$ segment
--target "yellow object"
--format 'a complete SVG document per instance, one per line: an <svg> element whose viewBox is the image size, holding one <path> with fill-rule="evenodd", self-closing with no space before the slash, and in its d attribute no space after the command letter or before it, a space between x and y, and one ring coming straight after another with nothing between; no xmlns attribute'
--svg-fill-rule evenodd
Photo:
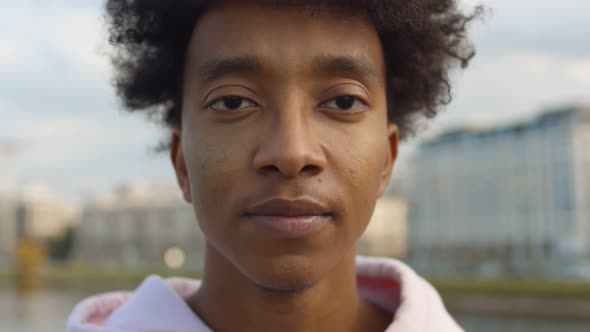
<svg viewBox="0 0 590 332"><path fill-rule="evenodd" d="M18 242L16 250L16 268L15 283L18 290L26 292L34 290L39 286L40 274L40 270L46 255L42 245L31 239L24 238Z"/></svg>

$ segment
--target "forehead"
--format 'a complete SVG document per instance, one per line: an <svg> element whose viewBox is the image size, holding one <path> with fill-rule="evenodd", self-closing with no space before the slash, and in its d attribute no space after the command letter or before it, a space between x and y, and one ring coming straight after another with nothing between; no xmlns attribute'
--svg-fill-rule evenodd
<svg viewBox="0 0 590 332"><path fill-rule="evenodd" d="M379 73L384 73L383 55L379 37L373 26L360 14L342 10L310 12L301 7L289 6L263 6L252 4L229 3L206 12L198 21L195 27L187 53L189 62L194 65L201 65L212 59L219 59L245 56L258 58L266 67L285 72L306 70L318 57L335 56L346 56L351 58L364 59Z"/></svg>

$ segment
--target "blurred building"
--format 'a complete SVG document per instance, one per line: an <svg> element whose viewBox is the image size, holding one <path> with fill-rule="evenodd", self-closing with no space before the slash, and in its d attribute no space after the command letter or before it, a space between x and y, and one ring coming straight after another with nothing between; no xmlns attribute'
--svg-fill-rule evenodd
<svg viewBox="0 0 590 332"><path fill-rule="evenodd" d="M76 234L75 256L78 260L97 265L155 267L169 265L194 269L202 268L204 251L204 240L197 223L192 207L181 199L177 186L142 184L136 184L122 187L108 199L85 208L82 215ZM178 262L169 263L170 257Z"/></svg>
<svg viewBox="0 0 590 332"><path fill-rule="evenodd" d="M357 244L357 252L362 255L383 256L401 258L406 255L407 204L405 200L398 196L384 196L378 200L371 220L367 228Z"/></svg>
<svg viewBox="0 0 590 332"><path fill-rule="evenodd" d="M17 237L21 238L26 237L42 242L62 236L65 232L67 228L72 226L78 219L78 210L76 206L72 206L57 198L58 196L49 186L41 183L36 183L25 186L18 196L15 224L16 224Z"/></svg>
<svg viewBox="0 0 590 332"><path fill-rule="evenodd" d="M14 191L16 187L17 173L17 157L24 147L16 142L0 138L0 195L4 195Z"/></svg>
<svg viewBox="0 0 590 332"><path fill-rule="evenodd" d="M16 219L17 205L15 201L5 196L0 196L0 268L5 267L12 264L16 247L17 236L16 225Z"/></svg>
<svg viewBox="0 0 590 332"><path fill-rule="evenodd" d="M14 184L16 176L15 165L15 156L17 151L15 143L0 139L0 268L12 264L14 253L16 246L16 203L12 196L12 191L15 187Z"/></svg>
<svg viewBox="0 0 590 332"><path fill-rule="evenodd" d="M68 228L73 226L79 217L75 206L71 206L56 198L58 196L47 186L39 183L26 185L19 191L0 193L0 267L10 265L14 262L17 245L22 240L26 239L44 247L49 246L51 242L63 236Z"/></svg>
<svg viewBox="0 0 590 332"><path fill-rule="evenodd" d="M451 272L495 274L504 273L529 274L548 273L567 274L588 273L583 269L590 259L590 108L572 107L547 112L527 122L488 129L464 128L448 132L422 145L415 161L415 170L410 198L409 242L411 259L417 268L434 272Z"/></svg>

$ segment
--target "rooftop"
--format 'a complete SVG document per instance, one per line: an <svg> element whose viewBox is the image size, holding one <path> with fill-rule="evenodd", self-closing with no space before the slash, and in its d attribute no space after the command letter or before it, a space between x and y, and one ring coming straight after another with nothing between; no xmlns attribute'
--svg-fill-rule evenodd
<svg viewBox="0 0 590 332"><path fill-rule="evenodd" d="M450 129L435 137L425 142L424 145L428 146L446 142L453 141L466 137L479 137L492 135L509 132L517 132L532 128L540 127L550 125L569 117L574 116L578 119L590 122L590 105L573 105L571 106L549 109L534 117L506 125L496 126L474 125L465 125Z"/></svg>

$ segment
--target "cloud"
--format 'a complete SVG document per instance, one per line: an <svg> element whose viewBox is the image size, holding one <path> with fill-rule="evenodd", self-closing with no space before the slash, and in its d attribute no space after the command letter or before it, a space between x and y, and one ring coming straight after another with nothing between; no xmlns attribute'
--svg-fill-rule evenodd
<svg viewBox="0 0 590 332"><path fill-rule="evenodd" d="M463 1L468 7L477 4L483 4L490 10L484 24L477 23L473 24L473 36L480 53L499 55L514 52L531 52L563 56L590 57L590 43L585 42L590 34L590 23L588 19L588 12L590 12L590 3L585 0L563 0L558 2L553 0L490 0L486 1L474 0Z"/></svg>
<svg viewBox="0 0 590 332"><path fill-rule="evenodd" d="M513 53L508 55L483 57L474 62L472 66L456 81L455 98L448 110L449 115L442 113L446 122L454 124L464 122L492 123L514 121L543 111L547 108L574 103L590 103L590 96L587 91L590 86L590 58L583 59L575 57L558 56L535 53Z"/></svg>
<svg viewBox="0 0 590 332"><path fill-rule="evenodd" d="M465 123L494 124L521 120L543 111L549 107L556 107L573 103L590 103L588 92L590 85L590 43L583 42L590 34L590 22L587 18L587 14L590 10L590 3L583 0L566 0L559 2L548 0L490 0L482 3L492 11L483 22L473 22L471 35L478 53L468 68L463 72L456 72L454 82L454 100L429 127L436 132ZM483 2L476 0L463 1L467 8Z"/></svg>
<svg viewBox="0 0 590 332"><path fill-rule="evenodd" d="M110 117L72 116L56 117L42 121L35 121L34 115L25 114L13 122L16 128L15 132L23 143L14 168L18 178L29 181L34 180L51 181L72 195L79 186L90 187L94 186L97 191L101 191L127 178L138 177L173 180L172 174L168 170L169 166L167 158L150 150L164 134L156 125L148 125L140 118L115 114Z"/></svg>
<svg viewBox="0 0 590 332"><path fill-rule="evenodd" d="M127 116L123 114L109 84L110 70L107 58L100 54L106 49L100 21L100 11L97 2L71 1L22 1L10 3L7 11L0 12L0 39L4 40L0 45L0 117L0 131L3 137L23 143L20 154L12 160L10 171L3 167L2 171L12 173L11 178L18 178L23 182L38 181L52 183L70 195L75 195L79 188L94 188L97 192L130 177L147 177L155 179L173 179L167 160L164 156L155 156L150 150L164 134L159 128L138 117Z"/></svg>
<svg viewBox="0 0 590 332"><path fill-rule="evenodd" d="M107 58L99 56L100 48L107 48L102 41L100 18L97 8L85 7L57 7L55 2L51 2L53 6L39 8L35 4L4 12L11 14L1 16L5 29L0 29L0 38L4 41L0 47L0 68L3 78L0 82L0 102L12 104L11 112L35 112L41 115L80 112L88 110L87 104L103 105L113 97L107 83L110 75Z"/></svg>

